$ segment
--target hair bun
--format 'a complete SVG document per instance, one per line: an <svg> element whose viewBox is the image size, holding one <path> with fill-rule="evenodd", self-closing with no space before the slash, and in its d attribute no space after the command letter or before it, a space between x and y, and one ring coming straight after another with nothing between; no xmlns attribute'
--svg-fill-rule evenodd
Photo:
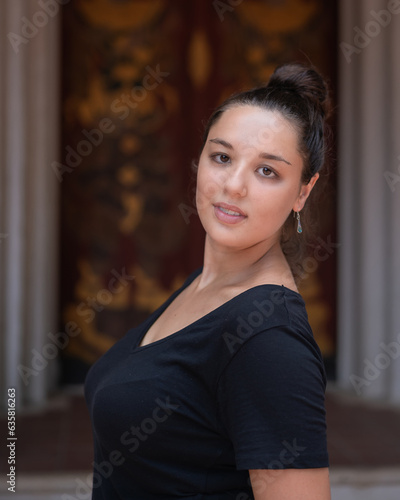
<svg viewBox="0 0 400 500"><path fill-rule="evenodd" d="M277 89L295 92L304 98L315 103L326 117L330 115L331 109L329 94L327 86L322 76L313 68L299 63L283 64L277 67L271 77L267 85L267 89Z"/></svg>

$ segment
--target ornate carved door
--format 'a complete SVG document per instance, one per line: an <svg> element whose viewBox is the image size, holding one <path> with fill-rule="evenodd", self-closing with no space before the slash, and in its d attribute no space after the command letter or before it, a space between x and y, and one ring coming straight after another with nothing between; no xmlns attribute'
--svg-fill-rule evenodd
<svg viewBox="0 0 400 500"><path fill-rule="evenodd" d="M277 64L294 60L309 60L335 82L335 0L98 0L73 0L64 7L63 28L63 133L60 160L52 166L62 186L61 229L61 328L70 335L70 341L63 353L65 382L82 381L88 367L127 330L140 322L177 288L189 273L202 264L203 234L194 205L194 181L190 163L197 155L202 132L202 123L221 100L234 91L261 83L267 79ZM334 356L335 308L335 253L329 242L335 241L334 196L327 196L320 217L321 227L319 251L311 249L308 276L302 288L317 339L326 357ZM334 188L334 174L329 183Z"/></svg>

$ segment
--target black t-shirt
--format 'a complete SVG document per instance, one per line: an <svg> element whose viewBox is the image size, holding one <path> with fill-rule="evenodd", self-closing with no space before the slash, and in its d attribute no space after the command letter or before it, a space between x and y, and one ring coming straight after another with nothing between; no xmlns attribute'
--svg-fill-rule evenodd
<svg viewBox="0 0 400 500"><path fill-rule="evenodd" d="M260 285L245 291L181 330L154 343L139 347L141 340L149 328L178 294L198 275L198 271L190 276L181 289L176 292L140 326L131 330L106 353L89 371L85 385L85 393L92 420L95 452L94 459L93 499L123 500L207 500L248 500L253 498L248 469L320 468L328 466L324 401L325 375L320 351L313 338L302 297L297 293L279 285Z"/></svg>

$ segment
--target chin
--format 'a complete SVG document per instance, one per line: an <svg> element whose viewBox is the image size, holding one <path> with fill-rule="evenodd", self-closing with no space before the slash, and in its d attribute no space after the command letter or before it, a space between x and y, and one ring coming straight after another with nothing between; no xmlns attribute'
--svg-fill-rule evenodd
<svg viewBox="0 0 400 500"><path fill-rule="evenodd" d="M243 235L223 234L219 231L213 231L207 232L206 230L206 236L209 240L215 246L225 247L227 249L236 250L240 250L252 247L252 246L258 242L251 241L247 238L243 237Z"/></svg>

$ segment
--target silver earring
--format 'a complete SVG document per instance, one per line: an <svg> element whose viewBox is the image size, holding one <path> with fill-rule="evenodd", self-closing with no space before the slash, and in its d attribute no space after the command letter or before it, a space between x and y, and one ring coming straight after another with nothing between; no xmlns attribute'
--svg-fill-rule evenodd
<svg viewBox="0 0 400 500"><path fill-rule="evenodd" d="M296 212L297 226L297 233L301 234L303 230L302 227L300 219L300 213L298 212Z"/></svg>

